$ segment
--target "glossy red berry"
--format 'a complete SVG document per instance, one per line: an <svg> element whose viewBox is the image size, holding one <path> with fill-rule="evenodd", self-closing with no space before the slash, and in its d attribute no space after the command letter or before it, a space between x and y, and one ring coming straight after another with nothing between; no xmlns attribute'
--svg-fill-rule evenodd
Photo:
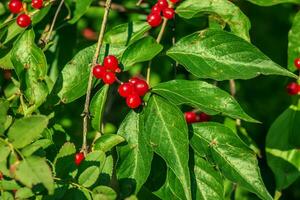
<svg viewBox="0 0 300 200"><path fill-rule="evenodd" d="M134 93L132 94L130 94L126 99L126 103L128 107L134 109L138 107L142 104L142 101L139 95Z"/></svg>
<svg viewBox="0 0 300 200"><path fill-rule="evenodd" d="M115 73L111 72L105 72L102 78L102 79L105 84L109 84L109 85L113 84L116 80L116 78Z"/></svg>
<svg viewBox="0 0 300 200"><path fill-rule="evenodd" d="M160 14L156 13L150 13L147 17L147 21L150 26L152 27L156 27L160 25L162 21L162 18Z"/></svg>
<svg viewBox="0 0 300 200"><path fill-rule="evenodd" d="M118 94L119 92L120 96L125 97L127 97L134 92L134 85L131 83L124 83L120 85L118 89Z"/></svg>
<svg viewBox="0 0 300 200"><path fill-rule="evenodd" d="M173 8L167 8L163 9L163 16L168 19L173 19L175 14L175 12Z"/></svg>
<svg viewBox="0 0 300 200"><path fill-rule="evenodd" d="M111 70L114 71L118 69L118 59L116 57L112 55L109 55L105 57L103 61L103 64L106 68Z"/></svg>
<svg viewBox="0 0 300 200"><path fill-rule="evenodd" d="M300 93L300 85L299 85L295 82L293 82L287 85L287 91L289 95L295 95L299 93Z"/></svg>
<svg viewBox="0 0 300 200"><path fill-rule="evenodd" d="M151 12L152 13L156 13L160 15L162 10L158 4L156 4L152 7Z"/></svg>
<svg viewBox="0 0 300 200"><path fill-rule="evenodd" d="M31 23L31 18L26 14L22 14L18 16L17 19L17 23L20 27L24 28L28 27Z"/></svg>
<svg viewBox="0 0 300 200"><path fill-rule="evenodd" d="M134 85L135 91L139 96L143 96L149 91L149 87L146 81L139 79Z"/></svg>
<svg viewBox="0 0 300 200"><path fill-rule="evenodd" d="M21 12L23 8L22 2L19 0L11 0L8 5L9 9L11 13L17 14Z"/></svg>
<svg viewBox="0 0 300 200"><path fill-rule="evenodd" d="M181 0L171 0L169 1L175 4L179 2Z"/></svg>
<svg viewBox="0 0 300 200"><path fill-rule="evenodd" d="M196 118L197 118L197 114L194 112L185 112L184 114L186 122L189 124L193 123L197 121Z"/></svg>
<svg viewBox="0 0 300 200"><path fill-rule="evenodd" d="M43 0L32 0L31 4L33 8L37 9L41 9L43 6Z"/></svg>
<svg viewBox="0 0 300 200"><path fill-rule="evenodd" d="M129 82L133 84L136 84L140 79L136 77L131 77L133 78L129 79Z"/></svg>
<svg viewBox="0 0 300 200"><path fill-rule="evenodd" d="M80 152L76 154L75 157L75 163L78 167L84 159L85 157L84 158L84 153L82 152Z"/></svg>
<svg viewBox="0 0 300 200"><path fill-rule="evenodd" d="M296 58L294 61L294 66L295 64L296 68L300 70L300 58Z"/></svg>
<svg viewBox="0 0 300 200"><path fill-rule="evenodd" d="M162 9L167 8L168 7L168 3L167 0L158 0L157 3L158 6Z"/></svg>
<svg viewBox="0 0 300 200"><path fill-rule="evenodd" d="M99 65L97 65L93 67L93 73L94 77L98 79L102 79L104 76L106 72L106 70L103 66Z"/></svg>
<svg viewBox="0 0 300 200"><path fill-rule="evenodd" d="M198 113L199 119L199 121L202 122L206 122L210 120L210 116L205 113L200 113L199 115Z"/></svg>

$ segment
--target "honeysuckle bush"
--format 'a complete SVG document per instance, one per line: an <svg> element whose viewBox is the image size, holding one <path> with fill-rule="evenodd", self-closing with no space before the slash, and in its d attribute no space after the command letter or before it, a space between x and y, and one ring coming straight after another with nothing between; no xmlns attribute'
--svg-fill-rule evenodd
<svg viewBox="0 0 300 200"><path fill-rule="evenodd" d="M299 79L295 60L300 57L300 0L259 0L239 1L217 0L197 0L169 1L169 10L148 17L157 10L152 8L157 1L144 1L52 0L37 1L25 0L11 8L8 0L0 2L0 116L0 181L1 199L92 199L107 200L120 199L135 200L176 199L180 200L257 199L299 199L300 151L300 111L299 89L296 83ZM150 89L141 101L125 101L118 93L119 84L132 82L132 76L148 82ZM118 59L120 72L96 79L92 73L95 65L101 65L106 55L113 55ZM188 111L207 114L206 119L196 123L187 123L183 113ZM295 87L289 88L290 98L285 91L285 84L294 82ZM276 27L277 32L268 33L267 26ZM260 33L265 39L259 43L257 38ZM283 32L283 38L276 38L278 32ZM274 56L274 51L279 52L279 57ZM251 23L255 24L251 34Z"/></svg>

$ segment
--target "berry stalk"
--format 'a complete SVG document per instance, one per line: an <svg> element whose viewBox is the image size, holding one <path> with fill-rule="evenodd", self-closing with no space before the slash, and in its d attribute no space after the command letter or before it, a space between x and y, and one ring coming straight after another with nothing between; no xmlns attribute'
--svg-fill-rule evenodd
<svg viewBox="0 0 300 200"><path fill-rule="evenodd" d="M93 76L93 72L92 67L96 65L97 63L100 52L101 47L102 47L104 35L107 23L112 0L106 0L106 3L105 10L101 26L100 33L99 35L96 49L92 63L90 71L86 96L83 114L83 139L82 150L86 156L87 152L87 135L88 127L89 111L89 107L91 95L92 85Z"/></svg>

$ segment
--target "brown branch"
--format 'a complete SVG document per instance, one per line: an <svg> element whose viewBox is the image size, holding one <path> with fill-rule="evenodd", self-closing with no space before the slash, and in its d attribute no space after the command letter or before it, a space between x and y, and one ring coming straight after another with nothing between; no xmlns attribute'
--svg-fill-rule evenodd
<svg viewBox="0 0 300 200"><path fill-rule="evenodd" d="M87 135L88 127L89 111L89 107L91 95L92 86L93 74L91 69L90 70L90 71L86 96L83 114L83 139L82 150L86 156L87 152ZM92 63L93 64L89 67L92 68L97 63L100 52L103 42L104 35L108 19L109 11L110 11L111 3L112 0L106 0L105 10L101 26L100 34L99 35L96 49Z"/></svg>
<svg viewBox="0 0 300 200"><path fill-rule="evenodd" d="M120 4L114 3L112 3L111 6L111 10L114 10L121 13L135 13L144 14L148 14L145 10L139 9L137 9L127 8ZM105 7L106 3L105 1L101 1L97 4L103 7Z"/></svg>

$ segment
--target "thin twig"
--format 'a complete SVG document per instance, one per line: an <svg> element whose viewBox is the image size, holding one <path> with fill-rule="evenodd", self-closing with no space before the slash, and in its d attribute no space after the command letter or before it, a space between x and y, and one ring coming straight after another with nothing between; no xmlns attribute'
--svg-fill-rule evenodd
<svg viewBox="0 0 300 200"><path fill-rule="evenodd" d="M163 21L163 23L159 33L157 39L156 38L157 43L160 43L162 38L165 31L168 20L169 19L164 18ZM148 85L150 81L151 66L152 62L150 61L148 65L147 72L147 80L146 78Z"/></svg>
<svg viewBox="0 0 300 200"><path fill-rule="evenodd" d="M84 108L83 115L83 139L82 150L86 156L87 152L87 137L89 113L89 107L91 95L92 86L93 74L91 69L90 71L88 83ZM112 0L106 0L106 3L105 10L101 26L100 34L99 35L96 49L92 63L93 64L89 67L91 68L96 64L99 56L101 47L102 47L104 35L108 19L109 11L110 11L111 3Z"/></svg>
<svg viewBox="0 0 300 200"><path fill-rule="evenodd" d="M143 0L139 0L136 4L136 6L140 6L142 4Z"/></svg>
<svg viewBox="0 0 300 200"><path fill-rule="evenodd" d="M111 6L111 10L114 10L121 13L131 13L146 14L144 15L148 14L144 9L140 9L128 8L124 7L122 4L112 3ZM97 4L101 6L101 7L105 7L106 3L106 2L102 0L103 1L101 1Z"/></svg>
<svg viewBox="0 0 300 200"><path fill-rule="evenodd" d="M44 44L47 44L50 38L54 28L55 24L56 21L59 13L61 9L64 2L64 0L61 0L61 1L57 9L52 22L50 28L50 29L46 37L45 36Z"/></svg>

